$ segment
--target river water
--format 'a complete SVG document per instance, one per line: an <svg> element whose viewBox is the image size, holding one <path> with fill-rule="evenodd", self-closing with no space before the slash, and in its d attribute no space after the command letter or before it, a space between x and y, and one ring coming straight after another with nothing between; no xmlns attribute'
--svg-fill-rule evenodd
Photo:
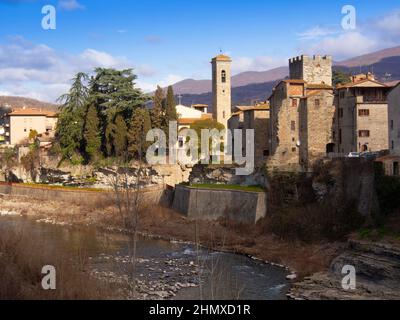
<svg viewBox="0 0 400 320"><path fill-rule="evenodd" d="M143 299L228 299L251 300L273 300L286 299L286 294L289 288L289 283L286 279L288 272L283 268L266 264L241 255L211 251L204 249L199 249L192 245L145 238L141 238L137 243L137 265L135 276L138 281ZM131 248L129 237L117 234L111 234L99 231L94 228L72 228L36 222L30 219L19 217L2 217L0 219L0 232L6 228L20 229L22 233L25 228L39 235L42 240L44 248L52 246L58 250L83 252L87 258L92 275L105 280L115 279L129 283L131 272L130 256Z"/></svg>

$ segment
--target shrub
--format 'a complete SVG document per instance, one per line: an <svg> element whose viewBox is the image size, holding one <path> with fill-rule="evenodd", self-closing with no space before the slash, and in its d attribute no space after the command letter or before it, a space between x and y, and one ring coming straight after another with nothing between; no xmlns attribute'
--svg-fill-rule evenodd
<svg viewBox="0 0 400 320"><path fill-rule="evenodd" d="M269 220L268 226L270 231L282 239L289 240L298 240L307 242L311 242L325 240L343 240L348 234L362 226L365 220L358 212L354 203L350 203L341 208L337 208L328 204L311 203L309 204L284 208L274 213Z"/></svg>

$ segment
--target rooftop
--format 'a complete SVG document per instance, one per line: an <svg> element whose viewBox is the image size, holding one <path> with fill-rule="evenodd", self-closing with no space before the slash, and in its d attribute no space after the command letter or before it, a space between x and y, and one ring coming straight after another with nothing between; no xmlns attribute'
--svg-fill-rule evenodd
<svg viewBox="0 0 400 320"><path fill-rule="evenodd" d="M57 117L57 113L48 111L44 111L37 109L30 109L24 108L22 109L14 109L12 112L8 113L8 116L40 116L53 117Z"/></svg>
<svg viewBox="0 0 400 320"><path fill-rule="evenodd" d="M219 55L218 55L211 60L216 61L225 61L230 62L232 61L230 57L226 55L221 54Z"/></svg>
<svg viewBox="0 0 400 320"><path fill-rule="evenodd" d="M203 114L201 118L182 118L178 119L178 124L183 125L189 125L194 123L198 121L210 119L212 119L212 114Z"/></svg>

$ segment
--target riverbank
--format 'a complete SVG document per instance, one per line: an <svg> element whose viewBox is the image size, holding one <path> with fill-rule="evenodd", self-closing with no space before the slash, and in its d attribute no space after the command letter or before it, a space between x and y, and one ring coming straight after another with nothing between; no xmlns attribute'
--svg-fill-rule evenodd
<svg viewBox="0 0 400 320"><path fill-rule="evenodd" d="M227 251L252 256L264 261L286 266L292 271L296 273L299 279L328 269L331 261L342 252L345 247L345 243L326 243L308 244L297 242L279 240L266 230L267 221L260 221L256 226L240 224L222 220L214 222L206 221L192 221L171 210L161 207L153 207L151 208L143 208L140 213L139 224L139 231L144 234L156 236L171 241L180 241L194 243L199 242L203 245L214 250ZM3 212L11 212L49 223L71 226L93 226L107 231L124 232L115 206L110 206L99 208L93 205L73 204L61 201L43 201L21 196L1 195L1 207Z"/></svg>

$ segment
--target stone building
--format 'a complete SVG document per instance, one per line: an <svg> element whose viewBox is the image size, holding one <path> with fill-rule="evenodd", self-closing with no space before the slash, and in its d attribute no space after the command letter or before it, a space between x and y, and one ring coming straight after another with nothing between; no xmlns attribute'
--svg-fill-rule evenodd
<svg viewBox="0 0 400 320"><path fill-rule="evenodd" d="M254 154L255 164L258 168L264 165L270 153L269 148L270 132L269 128L270 110L268 102L263 102L261 103L257 103L252 106L236 106L234 112L228 122L228 127L231 131L233 136L233 130L242 130L242 152L244 155L246 148L246 130L250 129L254 129ZM235 141L232 136L233 141L232 143L233 151L235 146Z"/></svg>
<svg viewBox="0 0 400 320"><path fill-rule="evenodd" d="M380 151L389 149L388 126L388 104L387 99L390 87L376 80L372 73L352 76L350 82L344 85L340 85L336 88L335 107L336 107L335 124L336 152L346 155L351 152L355 152Z"/></svg>
<svg viewBox="0 0 400 320"><path fill-rule="evenodd" d="M212 59L212 85L213 107L213 118L218 122L224 125L225 128L228 128L228 121L231 116L231 63L232 61L230 57L221 54L217 56Z"/></svg>
<svg viewBox="0 0 400 320"><path fill-rule="evenodd" d="M270 105L270 146L269 150L271 155L267 162L267 166L271 169L276 168L282 170L308 170L315 161L334 151L333 123L335 114L332 81L332 58L328 56L318 56L310 57L304 56L289 59L290 79L281 81L274 89L269 99Z"/></svg>
<svg viewBox="0 0 400 320"><path fill-rule="evenodd" d="M382 164L386 174L392 176L400 176L400 166L399 168L400 160L400 83L398 83L390 92L388 96L388 135L390 151L390 154L377 159L377 162L383 163Z"/></svg>
<svg viewBox="0 0 400 320"><path fill-rule="evenodd" d="M400 83L398 83L390 92L388 96L388 110L389 132L389 138L390 150L391 154L398 155L400 156Z"/></svg>

